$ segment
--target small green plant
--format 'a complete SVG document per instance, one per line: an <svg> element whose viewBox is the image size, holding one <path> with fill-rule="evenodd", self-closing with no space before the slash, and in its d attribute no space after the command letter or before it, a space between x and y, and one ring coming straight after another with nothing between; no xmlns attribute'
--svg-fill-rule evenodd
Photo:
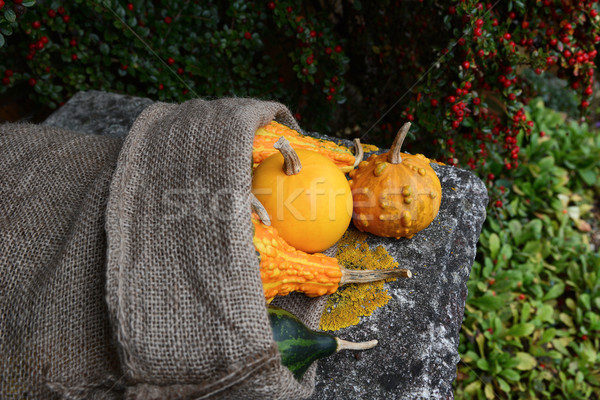
<svg viewBox="0 0 600 400"><path fill-rule="evenodd" d="M502 177L495 181L498 199L491 203L468 286L469 292L461 337L460 352L462 356L456 388L457 399L506 399L590 399L600 397L600 257L590 246L587 220L595 197L600 188L600 137L585 124L580 125L545 107L541 100L535 100L528 108L528 118L534 121L536 128L526 144L520 136L522 166L509 177Z"/></svg>

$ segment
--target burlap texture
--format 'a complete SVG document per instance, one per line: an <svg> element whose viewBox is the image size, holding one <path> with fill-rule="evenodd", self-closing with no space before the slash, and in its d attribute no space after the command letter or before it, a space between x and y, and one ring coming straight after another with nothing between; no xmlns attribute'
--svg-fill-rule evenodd
<svg viewBox="0 0 600 400"><path fill-rule="evenodd" d="M106 248L104 229L104 214L110 181L122 140L92 135L87 136L59 129L29 124L2 124L0 130L0 399L40 399L69 398L119 398L119 387L116 382L121 372L116 350L111 340L111 329L104 297Z"/></svg>
<svg viewBox="0 0 600 400"><path fill-rule="evenodd" d="M0 340L0 398L147 399L293 399L308 397L314 388L315 368L311 368L300 384L281 363L269 326L255 250L248 197L250 192L252 139L256 129L274 119L298 129L288 110L282 104L246 99L225 99L212 101L194 100L179 105L158 103L147 108L137 119L124 143L116 139L82 134L37 125L7 124L0 126L0 268ZM314 328L324 302L291 296L288 301L294 311Z"/></svg>
<svg viewBox="0 0 600 400"><path fill-rule="evenodd" d="M244 99L224 99L212 101L193 100L179 105L159 103L150 106L138 117L125 141L112 182L107 209L107 230L108 238L107 297L111 318L122 350L121 357L128 384L127 396L135 399L198 398L220 395L226 398L253 399L284 399L304 397L310 394L314 383L308 379L301 386L280 362L268 321L256 253L252 243L253 229L250 217L251 159L253 137L256 130L273 119L297 128L288 110L282 104Z"/></svg>

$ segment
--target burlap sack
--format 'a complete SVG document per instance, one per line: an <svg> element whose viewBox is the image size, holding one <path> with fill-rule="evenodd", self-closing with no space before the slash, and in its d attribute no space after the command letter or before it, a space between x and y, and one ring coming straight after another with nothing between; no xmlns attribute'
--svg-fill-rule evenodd
<svg viewBox="0 0 600 400"><path fill-rule="evenodd" d="M105 298L105 283L106 239L104 231L104 216L110 181L121 144L120 139L74 133L59 129L29 124L2 124L0 130L0 399L45 399L66 398L107 399L120 397L118 379L122 374L112 335Z"/></svg>
<svg viewBox="0 0 600 400"><path fill-rule="evenodd" d="M280 362L269 325L252 236L249 201L252 139L256 129L274 119L297 128L288 110L280 104L246 99L226 99L213 101L195 100L178 105L159 103L150 106L137 118L117 158L121 141L32 125L4 125L0 127L1 200L0 265L1 269L0 390L1 398L70 398L192 399L208 398L245 399L290 399L308 397L314 388L314 366L299 384ZM295 295L287 300L289 308L314 327L324 302Z"/></svg>

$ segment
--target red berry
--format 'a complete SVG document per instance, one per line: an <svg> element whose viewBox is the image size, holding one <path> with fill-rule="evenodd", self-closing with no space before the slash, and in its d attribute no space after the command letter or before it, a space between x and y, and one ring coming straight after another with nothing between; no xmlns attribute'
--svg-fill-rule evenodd
<svg viewBox="0 0 600 400"><path fill-rule="evenodd" d="M78 59L78 55L76 54L72 54L71 57L72 60L75 61Z"/></svg>
<svg viewBox="0 0 600 400"><path fill-rule="evenodd" d="M520 300L523 300L527 297L523 294L520 294L519 297Z"/></svg>
<svg viewBox="0 0 600 400"><path fill-rule="evenodd" d="M336 91L335 87L330 87L329 90L330 93L335 93Z"/></svg>
<svg viewBox="0 0 600 400"><path fill-rule="evenodd" d="M5 72L5 76L7 77L11 77L13 75L13 71L9 69L8 68Z"/></svg>
<svg viewBox="0 0 600 400"><path fill-rule="evenodd" d="M175 60L171 57L170 56L167 60L168 65L171 65L175 63Z"/></svg>
<svg viewBox="0 0 600 400"><path fill-rule="evenodd" d="M304 27L302 26L298 26L297 28L297 32L299 33L303 33L304 31Z"/></svg>
<svg viewBox="0 0 600 400"><path fill-rule="evenodd" d="M158 90L163 90L164 88L164 86L161 82L158 87Z"/></svg>
<svg viewBox="0 0 600 400"><path fill-rule="evenodd" d="M31 25L33 29L38 29L42 26L41 25L40 21L34 21Z"/></svg>
<svg viewBox="0 0 600 400"><path fill-rule="evenodd" d="M127 6L128 10L133 11L134 9L134 5L132 3L128 3Z"/></svg>
<svg viewBox="0 0 600 400"><path fill-rule="evenodd" d="M478 37L482 35L482 29L477 27L478 28L475 28L473 32L474 36Z"/></svg>
<svg viewBox="0 0 600 400"><path fill-rule="evenodd" d="M590 14L592 17L596 17L598 15L598 11L594 9L593 8L590 12Z"/></svg>
<svg viewBox="0 0 600 400"><path fill-rule="evenodd" d="M71 39L69 43L71 47L73 47L77 46L77 41L75 39Z"/></svg>
<svg viewBox="0 0 600 400"><path fill-rule="evenodd" d="M540 132L539 136L542 137L546 136L546 133L544 131L540 131Z"/></svg>
<svg viewBox="0 0 600 400"><path fill-rule="evenodd" d="M590 95L591 95L593 91L591 86L588 86L584 91L585 95L589 96Z"/></svg>
<svg viewBox="0 0 600 400"><path fill-rule="evenodd" d="M274 10L276 6L275 2L269 2L268 5L267 5L270 10Z"/></svg>
<svg viewBox="0 0 600 400"><path fill-rule="evenodd" d="M582 335L581 338L584 342L585 341L588 339L587 335Z"/></svg>
<svg viewBox="0 0 600 400"><path fill-rule="evenodd" d="M70 16L68 15L64 15L63 18L62 18L65 23L68 23L70 20Z"/></svg>
<svg viewBox="0 0 600 400"><path fill-rule="evenodd" d="M28 80L28 84L31 86L35 86L37 83L37 82L35 78L31 78Z"/></svg>
<svg viewBox="0 0 600 400"><path fill-rule="evenodd" d="M495 203L495 206L498 207L502 207L503 204L501 200L497 200Z"/></svg>
<svg viewBox="0 0 600 400"><path fill-rule="evenodd" d="M464 46L466 42L466 41L462 36L461 38L459 38L457 42L459 44L457 45Z"/></svg>
<svg viewBox="0 0 600 400"><path fill-rule="evenodd" d="M307 57L306 62L309 65L313 63L314 61L314 57L315 56L311 55Z"/></svg>
<svg viewBox="0 0 600 400"><path fill-rule="evenodd" d="M521 25L522 27L522 29L527 29L529 26L529 22L527 21L523 21Z"/></svg>
<svg viewBox="0 0 600 400"><path fill-rule="evenodd" d="M250 32L246 31L244 34L244 38L249 40L250 39L252 38L252 34Z"/></svg>
<svg viewBox="0 0 600 400"><path fill-rule="evenodd" d="M290 13L294 10L293 9L291 6L288 6L286 9L287 12Z"/></svg>
<svg viewBox="0 0 600 400"><path fill-rule="evenodd" d="M325 53L329 55L332 53L332 49L330 47L326 47L328 48L325 48Z"/></svg>
<svg viewBox="0 0 600 400"><path fill-rule="evenodd" d="M169 16L168 16L164 18L164 22L167 24L171 24L172 22L172 18Z"/></svg>
<svg viewBox="0 0 600 400"><path fill-rule="evenodd" d="M509 33L505 33L503 36L504 39L506 40L510 40L511 38L511 34Z"/></svg>
<svg viewBox="0 0 600 400"><path fill-rule="evenodd" d="M177 70L177 72L179 75L183 75L184 73L184 69L181 67L180 66Z"/></svg>
<svg viewBox="0 0 600 400"><path fill-rule="evenodd" d="M451 122L453 123L451 124L454 129L456 129L460 126L460 122L456 120Z"/></svg>
<svg viewBox="0 0 600 400"><path fill-rule="evenodd" d="M437 99L431 99L430 103L432 107L437 107L438 103L439 103Z"/></svg>
<svg viewBox="0 0 600 400"><path fill-rule="evenodd" d="M12 1L16 4L21 4L22 2L22 0L14 0Z"/></svg>
<svg viewBox="0 0 600 400"><path fill-rule="evenodd" d="M555 38L551 39L549 42L552 46L556 46L558 42L559 41Z"/></svg>
<svg viewBox="0 0 600 400"><path fill-rule="evenodd" d="M63 6L59 6L57 9L58 14L60 14L60 15L64 14L65 10Z"/></svg>
<svg viewBox="0 0 600 400"><path fill-rule="evenodd" d="M126 71L128 69L128 65L126 64L122 64L121 67L122 70Z"/></svg>
<svg viewBox="0 0 600 400"><path fill-rule="evenodd" d="M484 22L480 17L479 19L477 19L475 23L476 27L481 28L483 26Z"/></svg>
<svg viewBox="0 0 600 400"><path fill-rule="evenodd" d="M510 12L509 14L509 18L511 19L515 19L516 17L516 16L515 12Z"/></svg>
<svg viewBox="0 0 600 400"><path fill-rule="evenodd" d="M487 177L489 178L487 179L491 181L495 179L495 175L493 173L489 173ZM494 284L491 281L490 279L490 284Z"/></svg>
<svg viewBox="0 0 600 400"><path fill-rule="evenodd" d="M474 105L479 105L481 103L481 99L477 97L475 99L474 97L472 101Z"/></svg>
<svg viewBox="0 0 600 400"><path fill-rule="evenodd" d="M0 0L0 8L1 10L4 6L5 5L5 1L4 0Z"/></svg>
<svg viewBox="0 0 600 400"><path fill-rule="evenodd" d="M462 65L464 67L462 68L468 69L470 68L470 64L469 61L464 61Z"/></svg>
<svg viewBox="0 0 600 400"><path fill-rule="evenodd" d="M336 50L334 51L338 53L342 52L342 46L340 45L336 45L334 50Z"/></svg>
<svg viewBox="0 0 600 400"><path fill-rule="evenodd" d="M8 86L10 83L10 78L8 77L3 77L2 80L3 85Z"/></svg>
<svg viewBox="0 0 600 400"><path fill-rule="evenodd" d="M46 44L50 41L49 40L47 36L42 36L40 39L40 41L44 43L45 44Z"/></svg>
<svg viewBox="0 0 600 400"><path fill-rule="evenodd" d="M39 51L40 50L44 48L44 42L40 40L37 42L36 43L36 47Z"/></svg>
<svg viewBox="0 0 600 400"><path fill-rule="evenodd" d="M586 108L590 106L588 105L590 105L588 101L585 100L581 102L581 106L582 108Z"/></svg>
<svg viewBox="0 0 600 400"><path fill-rule="evenodd" d="M317 36L317 35L316 31L312 30L310 32L310 36L313 38Z"/></svg>
<svg viewBox="0 0 600 400"><path fill-rule="evenodd" d="M333 96L329 94L329 95L326 96L327 101L331 101L333 98Z"/></svg>

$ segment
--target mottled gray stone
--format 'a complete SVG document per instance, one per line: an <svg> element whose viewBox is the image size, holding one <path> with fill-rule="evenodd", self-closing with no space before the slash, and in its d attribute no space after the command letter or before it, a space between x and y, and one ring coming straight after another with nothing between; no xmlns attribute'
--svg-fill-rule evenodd
<svg viewBox="0 0 600 400"><path fill-rule="evenodd" d="M90 91L76 93L68 102L48 117L42 124L64 128L83 133L98 134L121 138L126 136L135 119L144 108L153 103L150 99L97 91Z"/></svg>
<svg viewBox="0 0 600 400"><path fill-rule="evenodd" d="M413 279L403 279L385 284L392 298L386 306L375 311L374 315L362 319L360 324L333 333L346 340L359 341L378 339L379 343L374 349L358 353L348 351L339 353L319 362L317 384L312 400L339 399L400 399L404 400L429 399L453 399L452 383L456 376L456 365L459 360L458 345L467 292L466 285L475 256L479 234L486 216L487 192L483 182L470 172L455 167L434 165L442 184L442 201L439 214L429 227L418 233L411 239L389 239L370 236L367 241L371 248L381 245L404 267L413 271ZM84 92L77 95L44 122L50 125L90 133L125 136L136 117L152 100L99 92ZM348 140L334 139L347 145L352 145Z"/></svg>
<svg viewBox="0 0 600 400"><path fill-rule="evenodd" d="M333 333L346 340L359 341L376 339L380 342L376 348L359 353L340 352L319 363L317 385L312 400L337 399L453 399L452 383L456 376L456 365L459 361L458 344L467 293L466 284L476 252L476 246L485 216L485 208L488 198L484 184L470 172L450 166L434 166L442 184L442 202L439 213L430 226L410 239L388 239L371 236L367 239L370 249L382 245L402 267L409 268L414 274L413 279L404 279L385 284L392 298L386 306L377 310L372 316L362 319L360 324Z"/></svg>

